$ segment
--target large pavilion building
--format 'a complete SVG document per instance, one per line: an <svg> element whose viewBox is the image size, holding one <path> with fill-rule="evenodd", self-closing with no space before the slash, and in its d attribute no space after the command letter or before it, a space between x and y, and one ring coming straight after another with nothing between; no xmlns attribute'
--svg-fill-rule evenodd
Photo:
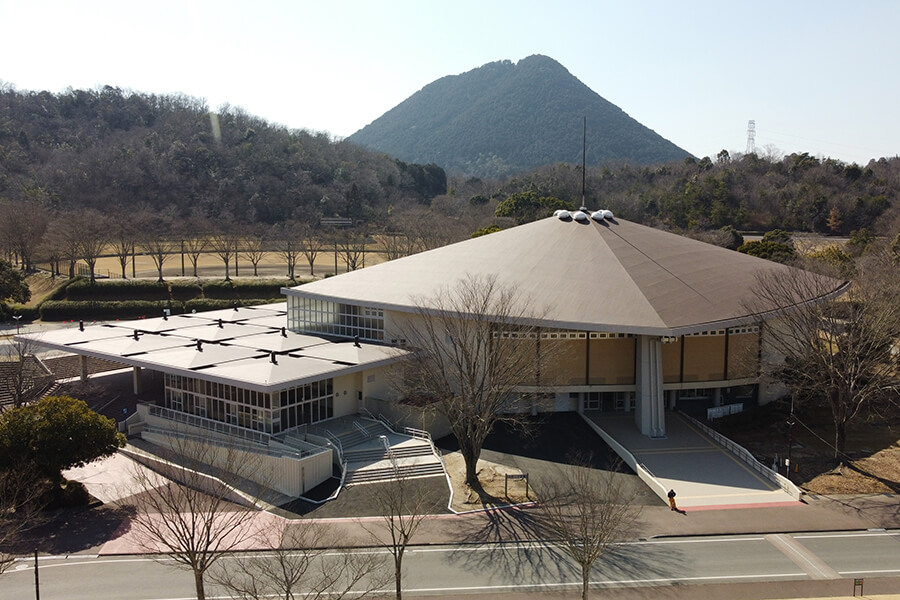
<svg viewBox="0 0 900 600"><path fill-rule="evenodd" d="M551 358L553 409L566 411L601 410L632 411L639 431L651 437L665 436L665 410L677 407L691 413L734 403L751 405L771 399L768 389L760 389L759 372L763 323L754 304L754 288L760 276L780 273L789 278L794 268L612 217L609 211L565 213L553 217L287 290L288 329L305 334L344 337L394 345L401 342L410 322L431 307L456 283L471 278L494 278L498 284L514 290L536 308L542 337L554 340L554 348L563 348L556 362ZM815 302L844 292L848 283L825 279L823 298L796 298L796 303Z"/></svg>
<svg viewBox="0 0 900 600"><path fill-rule="evenodd" d="M791 277L792 268L619 219L607 211L576 211L284 290L286 303L52 331L27 337L34 343L133 367L135 394L141 393L143 370L163 374L164 400L152 410L156 423L176 422L230 436L243 436L273 445L331 419L402 399L390 384L390 372L409 352L403 332L457 282L471 278L492 278L539 309L532 319L541 336L563 349L542 368L552 371L552 387L541 391L548 400L539 410L574 411L617 411L632 413L636 427L646 437L666 436L666 411L675 408L690 412L766 402L771 394L759 377L759 358L764 349L766 324L753 306L755 283L763 273ZM826 279L821 297L793 299L796 304L821 301L844 292L848 283ZM297 488L302 492L331 474L325 466ZM524 381L522 391L535 390L535 382Z"/></svg>

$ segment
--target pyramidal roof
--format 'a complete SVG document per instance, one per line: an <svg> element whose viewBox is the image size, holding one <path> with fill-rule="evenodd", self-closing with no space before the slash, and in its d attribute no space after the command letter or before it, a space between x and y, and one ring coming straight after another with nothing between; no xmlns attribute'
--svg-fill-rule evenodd
<svg viewBox="0 0 900 600"><path fill-rule="evenodd" d="M620 219L569 219L549 218L286 290L286 294L402 311L414 310L466 278L495 276L499 284L515 289L541 310L540 324L559 328L657 335L679 335L747 323L753 319L749 304L760 272L795 271L790 267ZM843 293L848 283L825 277L827 296Z"/></svg>

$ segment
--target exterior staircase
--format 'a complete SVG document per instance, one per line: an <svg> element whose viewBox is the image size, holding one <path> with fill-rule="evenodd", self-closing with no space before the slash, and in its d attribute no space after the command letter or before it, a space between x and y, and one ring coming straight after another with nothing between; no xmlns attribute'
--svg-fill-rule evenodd
<svg viewBox="0 0 900 600"><path fill-rule="evenodd" d="M444 476L445 472L442 460L436 453L430 440L394 431L385 422L367 417L359 416L350 423L344 422L341 432L330 432L340 443L347 466L344 481L345 485L389 481L399 478L412 478L438 476Z"/></svg>
<svg viewBox="0 0 900 600"><path fill-rule="evenodd" d="M404 479L434 476L443 476L445 472L441 462L431 462L424 464L398 465L396 469L392 466L375 469L355 470L349 470L345 479L345 485L389 481L400 478Z"/></svg>

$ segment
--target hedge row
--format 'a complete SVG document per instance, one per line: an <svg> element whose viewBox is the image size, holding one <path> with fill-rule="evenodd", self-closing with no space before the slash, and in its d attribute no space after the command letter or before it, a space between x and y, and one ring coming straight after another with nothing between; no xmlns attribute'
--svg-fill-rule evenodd
<svg viewBox="0 0 900 600"><path fill-rule="evenodd" d="M123 300L137 300L148 301L169 299L169 287L167 283L160 283L155 281L134 279L130 280L112 280L96 281L92 284L89 279L80 278L69 284L67 288L67 299L71 301L84 301L89 300L100 301Z"/></svg>
<svg viewBox="0 0 900 600"><path fill-rule="evenodd" d="M203 284L203 295L207 298L232 299L273 298L282 298L281 289L285 287L292 287L300 284L286 279L264 279L262 280L254 280L208 281Z"/></svg>
<svg viewBox="0 0 900 600"><path fill-rule="evenodd" d="M164 309L169 309L172 314L189 313L195 310L198 312L232 307L236 304L242 306L271 303L272 299L229 300L221 299L196 299L185 302L135 300L101 301L44 301L40 307L41 320L49 321L132 319L137 318L162 316Z"/></svg>
<svg viewBox="0 0 900 600"><path fill-rule="evenodd" d="M185 301L194 299L202 296L202 286L195 281L187 280L178 280L170 283L171 299L178 301Z"/></svg>
<svg viewBox="0 0 900 600"><path fill-rule="evenodd" d="M302 283L286 279L220 280L208 281L201 283L195 280L179 280L161 283L147 279L115 280L99 280L91 284L87 278L76 278L56 291L49 300L90 301L104 302L121 300L162 301L173 300L181 302L199 298L230 299L282 298L281 289L285 287L292 287Z"/></svg>
<svg viewBox="0 0 900 600"><path fill-rule="evenodd" d="M22 304L14 303L8 305L0 302L0 321L7 321L14 322L13 316L21 316L20 324L31 322L39 317L39 312L37 307L28 307Z"/></svg>

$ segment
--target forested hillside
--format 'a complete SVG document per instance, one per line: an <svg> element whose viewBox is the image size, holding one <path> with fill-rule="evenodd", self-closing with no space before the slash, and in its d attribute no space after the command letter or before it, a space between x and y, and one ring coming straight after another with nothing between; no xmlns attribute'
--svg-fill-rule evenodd
<svg viewBox="0 0 900 600"><path fill-rule="evenodd" d="M60 94L22 92L0 87L0 249L11 262L30 268L41 263L72 274L80 260L91 271L99 255L117 255L124 278L128 257L138 253L152 258L162 279L163 264L176 250L194 264L201 253L214 253L222 260L226 275L237 256L256 265L263 253L282 253L291 277L298 261L311 261L323 247L338 251L348 270L360 266L366 252L376 251L391 259L551 214L555 206L577 207L583 202L581 161L549 163L510 178L447 177L440 166L405 163L320 134L287 130L233 108L211 115L203 103L192 98L129 93L108 87L92 91L75 90ZM682 232L701 232L729 226L741 230L790 230L842 235L865 229L874 234L896 234L900 180L900 158L881 158L863 166L802 154L731 156L723 150L716 157L684 158L651 166L616 164L587 167L584 205L611 209L621 218ZM339 229L321 227L322 218L349 217L354 227Z"/></svg>
<svg viewBox="0 0 900 600"><path fill-rule="evenodd" d="M717 229L727 225L743 230L763 230L780 229L845 235L862 227L880 231L896 216L900 186L900 158L880 159L863 166L813 157L806 153L777 157L760 157L754 154L732 157L723 150L716 158L689 159L650 167L629 166L589 168L586 175L586 204L592 208L605 207L625 218L651 225L678 230ZM579 166L552 164L511 180L497 190L496 197L501 200L513 193L532 190L539 196L552 196L577 204L581 202L581 171Z"/></svg>
<svg viewBox="0 0 900 600"><path fill-rule="evenodd" d="M687 158L688 153L638 122L590 89L554 60L546 56L534 55L514 63L507 61L493 62L460 75L444 77L428 85L369 125L350 136L349 140L412 162L434 162L449 171L484 177L502 176L557 162L582 163L583 119L587 119L587 165L595 165L628 162L642 166Z"/></svg>
<svg viewBox="0 0 900 600"><path fill-rule="evenodd" d="M212 115L203 102L189 97L131 93L110 87L94 90L71 90L57 95L46 92L19 92L8 86L0 88L0 199L37 199L51 209L86 207L102 210L146 208L185 216L195 211L206 217L227 217L244 222L274 223L293 218L309 222L338 215L371 222L393 204L427 202L446 191L446 177L440 167L407 164L344 142L335 142L325 134L287 130L233 108Z"/></svg>

